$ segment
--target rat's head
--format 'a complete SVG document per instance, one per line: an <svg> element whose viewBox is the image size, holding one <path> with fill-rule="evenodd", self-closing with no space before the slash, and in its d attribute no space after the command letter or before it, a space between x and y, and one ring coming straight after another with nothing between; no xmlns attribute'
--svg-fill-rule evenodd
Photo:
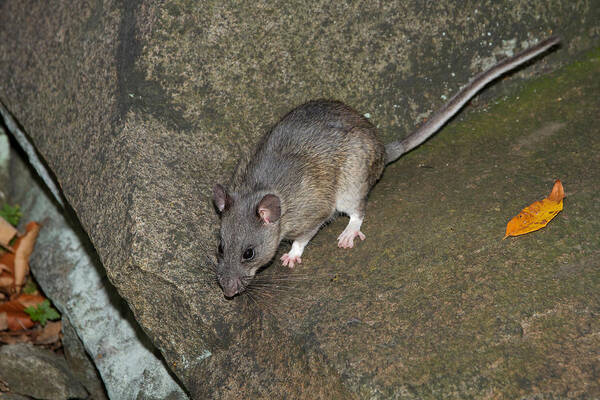
<svg viewBox="0 0 600 400"><path fill-rule="evenodd" d="M234 193L228 193L224 187L218 184L213 187L213 201L221 216L220 242L218 248L218 254L217 277L226 297L231 297L245 290L259 268L268 263L273 257L279 245L279 219L281 214L280 199L276 195L269 193L256 193L248 195L241 195Z"/></svg>

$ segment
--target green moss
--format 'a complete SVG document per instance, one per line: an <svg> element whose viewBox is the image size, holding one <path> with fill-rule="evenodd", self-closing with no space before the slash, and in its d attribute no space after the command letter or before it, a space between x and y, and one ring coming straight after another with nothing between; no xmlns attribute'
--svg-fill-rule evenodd
<svg viewBox="0 0 600 400"><path fill-rule="evenodd" d="M342 304L353 304L352 318L371 323L364 335L333 331L316 321L313 330L324 329L332 338L324 338L323 348L337 348L334 343L363 342L346 346L348 360L359 359L370 343L374 346L369 355L379 369L387 371L386 395L392 397L401 389L407 398L516 398L550 394L554 397L583 397L600 394L597 377L600 322L595 316L600 309L600 242L600 203L595 200L600 179L600 158L600 95L600 50L595 50L567 67L530 82L515 94L450 123L433 139L388 168L370 196L364 230L368 240L336 260L347 276L326 289L340 296ZM525 206L548 195L556 178L561 178L566 190L565 208L546 228L528 235L502 240L506 223ZM321 265L331 262L331 245L347 221L341 217L317 235L305 263Z"/></svg>

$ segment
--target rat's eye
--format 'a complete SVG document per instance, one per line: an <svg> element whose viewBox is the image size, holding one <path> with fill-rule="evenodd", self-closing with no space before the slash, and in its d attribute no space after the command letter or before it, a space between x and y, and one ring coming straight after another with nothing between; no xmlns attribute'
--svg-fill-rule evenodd
<svg viewBox="0 0 600 400"><path fill-rule="evenodd" d="M251 247L245 250L242 257L244 261L249 261L254 258L254 249Z"/></svg>
<svg viewBox="0 0 600 400"><path fill-rule="evenodd" d="M218 248L218 253L219 255L223 255L223 247L222 243L219 243Z"/></svg>

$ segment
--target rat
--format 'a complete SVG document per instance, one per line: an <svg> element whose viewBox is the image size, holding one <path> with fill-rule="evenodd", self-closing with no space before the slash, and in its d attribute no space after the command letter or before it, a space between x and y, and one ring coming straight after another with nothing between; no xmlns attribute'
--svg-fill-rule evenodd
<svg viewBox="0 0 600 400"><path fill-rule="evenodd" d="M239 164L229 187L217 183L213 188L213 202L221 218L220 238L217 257L217 278L225 296L230 298L244 291L258 270L272 260L282 240L292 240L291 250L281 257L282 264L291 268L300 263L304 248L321 227L338 213L349 215L349 223L337 239L339 248L352 248L356 237L365 240L361 228L365 215L366 198L372 186L377 182L386 166L425 141L435 133L487 84L559 43L559 37L551 37L498 63L474 78L407 138L384 145L379 139L375 128L366 117L339 101L327 100L310 101L297 107L284 116L259 142L253 154L247 162Z"/></svg>

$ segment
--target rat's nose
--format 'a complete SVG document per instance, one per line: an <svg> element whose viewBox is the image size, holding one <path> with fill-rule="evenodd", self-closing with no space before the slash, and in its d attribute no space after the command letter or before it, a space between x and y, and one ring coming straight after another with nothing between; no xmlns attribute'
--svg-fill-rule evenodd
<svg viewBox="0 0 600 400"><path fill-rule="evenodd" d="M224 294L228 297L232 297L239 292L241 285L241 281L240 283L239 279L233 278L224 278L220 281Z"/></svg>

